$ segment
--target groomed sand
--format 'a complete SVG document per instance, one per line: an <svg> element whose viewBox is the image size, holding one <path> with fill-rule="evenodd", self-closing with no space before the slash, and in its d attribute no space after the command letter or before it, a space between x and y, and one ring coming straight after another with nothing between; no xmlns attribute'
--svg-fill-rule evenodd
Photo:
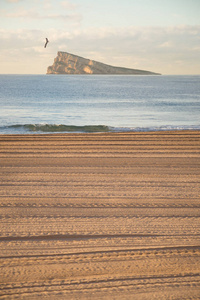
<svg viewBox="0 0 200 300"><path fill-rule="evenodd" d="M175 131L172 132L136 133L72 134L40 135L0 135L0 214L1 218L0 257L0 299L150 299L200 299L200 179L200 131Z"/></svg>

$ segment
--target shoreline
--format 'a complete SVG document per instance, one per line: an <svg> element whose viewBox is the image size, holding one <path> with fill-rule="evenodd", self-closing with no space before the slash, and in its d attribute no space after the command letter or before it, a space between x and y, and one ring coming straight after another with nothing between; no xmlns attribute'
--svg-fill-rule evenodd
<svg viewBox="0 0 200 300"><path fill-rule="evenodd" d="M200 204L199 200L200 188L200 130L137 132L71 133L0 135L0 177L1 181L0 200L1 224L0 249L0 297L12 297L38 299L37 297L63 299L129 299L134 295L135 299L182 299L199 297L200 279L199 267L200 263Z"/></svg>
<svg viewBox="0 0 200 300"><path fill-rule="evenodd" d="M200 125L182 126L162 126L158 127L154 126L146 127L118 127L103 125L75 125L53 124L14 124L16 125L0 126L1 132L0 130L0 135L34 135L47 134L45 135L54 134L91 134L95 133L99 134L108 133L142 133L167 132L196 131L200 131Z"/></svg>
<svg viewBox="0 0 200 300"><path fill-rule="evenodd" d="M182 134L187 133L189 134L200 133L200 129L165 129L161 130L143 130L145 131L136 130L130 131L132 130L126 131L113 131L85 132L71 131L73 132L55 132L57 131L48 132L42 131L44 132L37 132L17 133L0 133L0 137L7 136L14 136L12 137L19 136L41 136L58 135L58 136L65 135L70 135L68 136L75 135L108 135L106 134L114 135L118 135L128 134L126 135L133 134L160 134Z"/></svg>

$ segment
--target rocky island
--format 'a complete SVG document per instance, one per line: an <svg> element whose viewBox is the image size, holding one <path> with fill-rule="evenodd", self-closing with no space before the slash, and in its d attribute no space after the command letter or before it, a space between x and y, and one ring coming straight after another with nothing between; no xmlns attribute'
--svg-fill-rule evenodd
<svg viewBox="0 0 200 300"><path fill-rule="evenodd" d="M72 54L65 52L61 52L59 51L56 58L55 57L54 62L52 66L49 66L47 70L47 74L97 74L124 75L160 75L159 73L155 73L153 72L135 69L119 67L117 67L109 65L103 63L88 59Z"/></svg>

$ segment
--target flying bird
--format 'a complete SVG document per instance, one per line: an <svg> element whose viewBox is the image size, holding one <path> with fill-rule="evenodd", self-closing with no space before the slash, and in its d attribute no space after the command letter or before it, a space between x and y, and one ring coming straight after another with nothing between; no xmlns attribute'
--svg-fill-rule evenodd
<svg viewBox="0 0 200 300"><path fill-rule="evenodd" d="M47 37L46 39L46 42L44 46L45 49L49 41Z"/></svg>

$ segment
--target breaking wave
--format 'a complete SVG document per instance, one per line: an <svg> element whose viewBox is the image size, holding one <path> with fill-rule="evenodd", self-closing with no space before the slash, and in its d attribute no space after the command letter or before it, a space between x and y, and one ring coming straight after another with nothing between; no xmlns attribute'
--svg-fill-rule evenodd
<svg viewBox="0 0 200 300"><path fill-rule="evenodd" d="M36 132L44 132L48 133L59 132L107 132L109 131L109 127L108 126L100 125L87 125L83 126L69 125L65 125L59 124L61 125L51 124L27 124L23 125L17 124L16 125L12 125L4 127L1 127L1 131L4 129L8 131L8 130L17 131Z"/></svg>
<svg viewBox="0 0 200 300"><path fill-rule="evenodd" d="M66 132L67 133L84 133L107 132L137 132L160 131L183 130L200 130L200 125L182 126L174 126L168 125L164 126L136 127L114 127L103 125L87 125L83 126L71 125L67 125L59 124L61 125L53 124L14 124L16 125L2 126L0 128L0 134L17 134L36 133L40 134L41 133L62 133Z"/></svg>

